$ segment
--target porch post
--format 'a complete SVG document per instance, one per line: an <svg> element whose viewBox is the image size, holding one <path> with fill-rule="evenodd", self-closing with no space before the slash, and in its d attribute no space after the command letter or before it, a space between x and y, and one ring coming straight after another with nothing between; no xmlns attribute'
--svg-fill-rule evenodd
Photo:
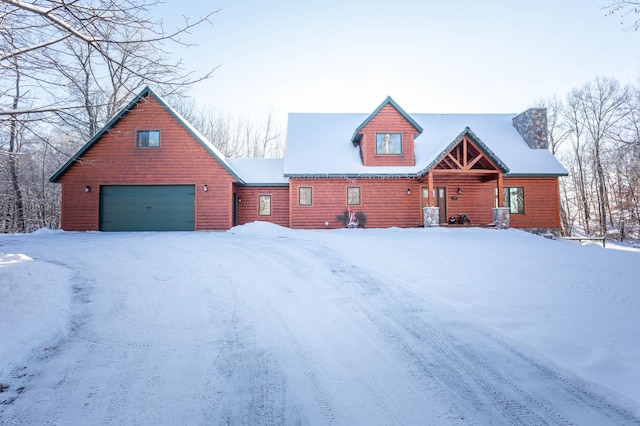
<svg viewBox="0 0 640 426"><path fill-rule="evenodd" d="M504 184L503 179L503 175L502 173L498 173L497 188L498 192L497 201L497 206L498 208L503 207L503 201L504 203L503 197L503 190Z"/></svg>
<svg viewBox="0 0 640 426"><path fill-rule="evenodd" d="M433 193L433 187L434 189L433 182L433 175L432 171L428 171L428 206L434 206Z"/></svg>

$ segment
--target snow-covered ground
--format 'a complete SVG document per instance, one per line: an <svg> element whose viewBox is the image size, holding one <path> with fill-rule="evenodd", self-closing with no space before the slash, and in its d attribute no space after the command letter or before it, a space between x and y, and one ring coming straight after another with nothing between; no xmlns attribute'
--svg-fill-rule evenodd
<svg viewBox="0 0 640 426"><path fill-rule="evenodd" d="M74 233L44 230L28 235L0 236L0 424L334 424L357 425L432 424L639 424L640 407L640 252L543 238L515 230L459 229L405 229L312 231L290 230L261 222L218 233Z"/></svg>

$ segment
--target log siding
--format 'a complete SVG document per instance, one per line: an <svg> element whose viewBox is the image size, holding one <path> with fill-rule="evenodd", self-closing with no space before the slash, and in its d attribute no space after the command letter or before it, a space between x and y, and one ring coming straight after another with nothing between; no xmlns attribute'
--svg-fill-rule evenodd
<svg viewBox="0 0 640 426"><path fill-rule="evenodd" d="M560 228L560 204L559 181L558 177L544 177L514 178L504 177L504 187L524 187L524 214L510 214L510 226L516 228Z"/></svg>
<svg viewBox="0 0 640 426"><path fill-rule="evenodd" d="M313 206L298 206L297 199L292 200L291 206L290 227L311 229L320 228L326 228L331 229L344 227L343 223L335 219L340 215L350 206L352 210L364 212L367 218L366 227L381 228L394 226L401 227L411 227L420 226L421 216L419 183L415 180L408 178L361 178L357 179L331 178L318 179L312 178L293 178L290 183L291 193L296 195L299 187L313 186L314 195ZM360 205L348 206L346 198L347 188L355 186L360 187ZM410 194L406 193L410 188Z"/></svg>
<svg viewBox="0 0 640 426"><path fill-rule="evenodd" d="M379 113L368 122L361 130L362 137L360 143L361 155L364 165L369 166L412 166L415 164L414 153L414 135L416 131L415 127L410 123L391 105L387 104L381 109ZM376 135L379 133L400 133L402 136L402 152L399 154L376 154Z"/></svg>
<svg viewBox="0 0 640 426"><path fill-rule="evenodd" d="M237 225L241 225L257 221L264 221L287 227L289 226L289 187L268 187L235 187L236 194L242 201L237 204ZM271 195L271 216L259 216L259 195Z"/></svg>

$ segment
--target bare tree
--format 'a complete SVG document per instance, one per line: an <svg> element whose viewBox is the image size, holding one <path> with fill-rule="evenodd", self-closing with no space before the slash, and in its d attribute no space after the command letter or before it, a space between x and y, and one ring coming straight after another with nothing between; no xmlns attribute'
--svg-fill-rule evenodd
<svg viewBox="0 0 640 426"><path fill-rule="evenodd" d="M143 85L149 84L162 93L181 93L191 84L209 77L214 69L198 76L186 70L179 61L170 61L165 48L171 44L187 45L183 38L194 27L208 22L214 12L195 20L185 19L184 24L172 31L165 31L160 20L152 18L151 12L159 0L0 0L0 151L7 192L2 198L3 231L25 231L35 216L39 223L47 223L47 201L56 199L55 191L36 190L33 184L40 181L43 171L49 172L49 161L56 160L58 166L69 158L76 148L99 130ZM55 132L70 135L74 143L62 146L49 136ZM31 144L28 150L23 149L26 136ZM37 168L33 161L42 161Z"/></svg>
<svg viewBox="0 0 640 426"><path fill-rule="evenodd" d="M548 98L541 99L535 102L536 107L545 107L547 111L547 119L549 142L549 150L555 155L559 150L561 146L570 136L571 130L562 116L565 110L564 101L557 96L548 97Z"/></svg>
<svg viewBox="0 0 640 426"><path fill-rule="evenodd" d="M11 72L13 81L13 93L10 94L10 110L16 112L9 115L8 120L3 120L2 124L7 127L6 131L8 142L1 145L6 146L6 154L8 158L9 174L9 179L11 186L11 193L7 198L13 202L5 209L4 228L13 227L19 232L23 232L25 228L24 214L23 193L18 180L19 170L19 156L21 148L22 124L18 117L18 109L23 96L21 91L22 87L22 71L20 61L18 57L11 57L10 64L5 70L5 78L9 78ZM5 38L8 43L15 45L15 40L11 34L6 34Z"/></svg>
<svg viewBox="0 0 640 426"><path fill-rule="evenodd" d="M594 165L599 225L602 232L607 233L607 210L608 206L607 181L605 174L605 152L607 148L607 144L611 141L629 112L627 108L631 93L629 87L621 87L617 80L602 78L596 78L593 83L586 83L578 93L578 98L586 131L590 139Z"/></svg>
<svg viewBox="0 0 640 426"><path fill-rule="evenodd" d="M624 0L614 0L609 5L604 8L607 16L619 16L621 25L628 29L633 29L637 31L640 27L640 1ZM630 19L631 24L625 23Z"/></svg>
<svg viewBox="0 0 640 426"><path fill-rule="evenodd" d="M162 21L151 19L150 10L160 3L155 0L103 0L96 2L78 0L69 2L62 0L48 0L29 2L21 0L0 0L2 7L0 21L7 32L17 34L13 38L20 41L13 46L3 46L0 56L0 64L14 57L37 57L47 51L47 58L58 58L66 56L69 43L84 46L87 53L92 54L106 67L114 71L120 70L149 83L168 85L176 92L182 87L209 77L212 71L198 78L183 68L180 62L167 64L163 44L169 42L186 45L182 38L192 28L208 21L215 11L194 21L185 18L185 24L170 32L163 30ZM167 81L159 70L169 71L171 80ZM133 47L145 46L141 50Z"/></svg>
<svg viewBox="0 0 640 426"><path fill-rule="evenodd" d="M569 176L561 180L562 221L564 230L571 231L574 227L587 233L597 232L618 236L622 239L629 237L640 237L639 203L640 182L640 88L620 85L615 79L597 78L569 92L562 108L560 127L568 129L568 144L563 146L556 152L568 169Z"/></svg>
<svg viewBox="0 0 640 426"><path fill-rule="evenodd" d="M225 157L264 158L262 157L276 158L284 156L284 142L272 109L267 109L260 122L253 121L249 117L235 118L231 114L200 106L192 99L174 96L170 98L170 102L178 112L218 148Z"/></svg>
<svg viewBox="0 0 640 426"><path fill-rule="evenodd" d="M587 173L585 157L585 144L583 139L584 129L584 122L580 108L579 92L574 90L568 95L566 106L564 113L564 119L570 132L573 158L573 163L570 169L570 175L574 183L574 188L576 195L576 202L580 211L581 219L580 221L584 226L588 235L590 232L590 215L589 200L587 194Z"/></svg>

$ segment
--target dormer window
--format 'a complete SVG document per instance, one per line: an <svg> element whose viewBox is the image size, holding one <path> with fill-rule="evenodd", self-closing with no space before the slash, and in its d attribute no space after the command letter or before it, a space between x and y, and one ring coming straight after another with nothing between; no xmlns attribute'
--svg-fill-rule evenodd
<svg viewBox="0 0 640 426"><path fill-rule="evenodd" d="M402 154L402 133L376 133L376 155L397 154Z"/></svg>

